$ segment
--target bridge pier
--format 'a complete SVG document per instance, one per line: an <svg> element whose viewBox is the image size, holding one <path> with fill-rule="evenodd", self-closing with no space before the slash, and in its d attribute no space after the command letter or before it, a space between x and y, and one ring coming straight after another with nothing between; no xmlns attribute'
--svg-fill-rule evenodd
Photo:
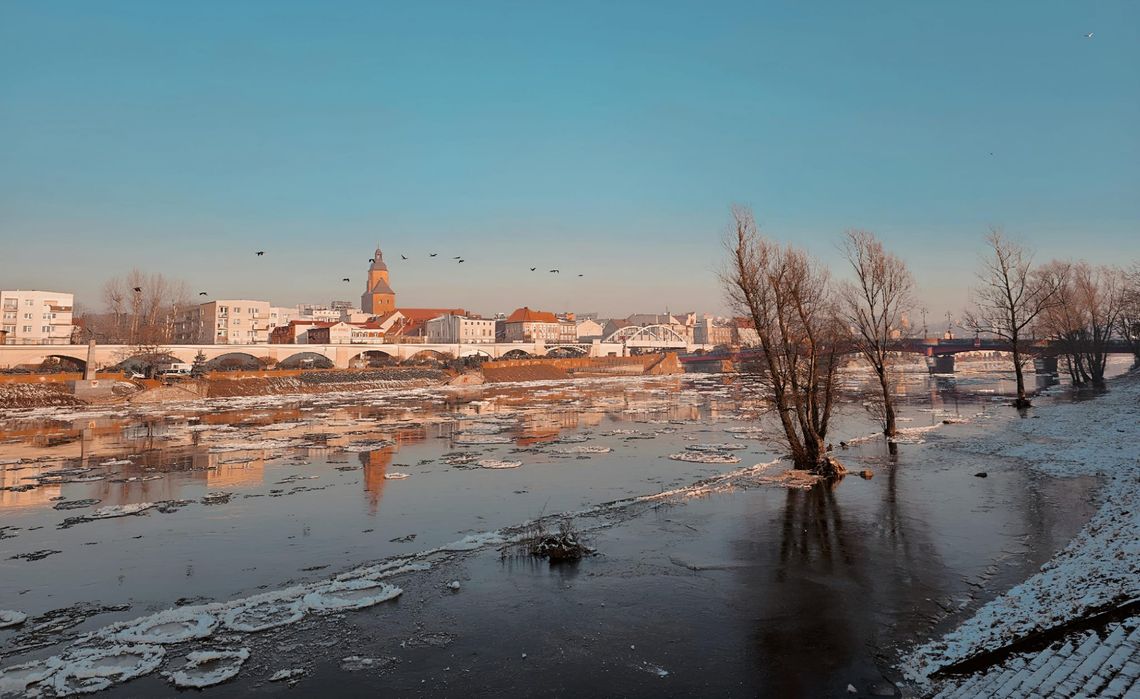
<svg viewBox="0 0 1140 699"><path fill-rule="evenodd" d="M930 374L954 374L955 358L953 354L948 355L935 355L927 357L928 370Z"/></svg>
<svg viewBox="0 0 1140 699"><path fill-rule="evenodd" d="M1040 356L1033 359L1034 370L1037 375L1058 375L1058 358L1055 356Z"/></svg>

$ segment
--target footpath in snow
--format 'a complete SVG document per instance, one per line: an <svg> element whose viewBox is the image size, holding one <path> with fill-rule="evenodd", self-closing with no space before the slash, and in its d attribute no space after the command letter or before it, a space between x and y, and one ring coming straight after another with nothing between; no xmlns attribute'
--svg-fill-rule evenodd
<svg viewBox="0 0 1140 699"><path fill-rule="evenodd" d="M1052 476L1098 476L1104 480L1100 508L1079 534L1035 575L988 604L951 633L914 649L902 662L903 675L925 694L941 696L1140 696L1140 617L1134 613L1096 628L1068 633L1045 648L1028 648L972 675L940 676L938 670L1065 624L1075 624L1100 611L1119 607L1140 597L1140 375L1130 374L1110 383L1110 392L1096 399L1032 409L1031 418L1014 422L1009 431L983 436L963 447L968 452L1023 460L1027 467Z"/></svg>

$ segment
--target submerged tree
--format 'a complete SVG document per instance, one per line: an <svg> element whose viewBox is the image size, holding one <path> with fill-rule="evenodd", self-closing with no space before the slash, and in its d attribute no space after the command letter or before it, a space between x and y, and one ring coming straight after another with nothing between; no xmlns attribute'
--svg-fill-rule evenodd
<svg viewBox="0 0 1140 699"><path fill-rule="evenodd" d="M833 404L836 372L840 355L841 329L830 289L828 273L803 251L790 246L781 246L760 235L750 210L739 208L733 210L734 228L725 243L731 258L721 278L729 300L737 312L752 318L762 353L769 397L779 418L795 467L829 475L841 473L843 467L827 455L826 440Z"/></svg>
<svg viewBox="0 0 1140 699"><path fill-rule="evenodd" d="M1057 305L1065 280L1065 275L1044 273L1034 268L1030 251L1005 237L996 229L987 234L986 241L990 249L983 259L983 268L978 274L979 285L973 289L973 308L967 311L965 325L978 333L989 333L1009 342L1016 377L1017 395L1014 405L1018 408L1028 408L1031 404L1025 388L1024 371L1028 348L1026 334L1046 311Z"/></svg>
<svg viewBox="0 0 1140 699"><path fill-rule="evenodd" d="M890 389L889 364L889 346L893 333L899 330L905 310L911 305L914 281L905 263L899 258L887 252L873 234L866 231L852 230L845 233L844 252L855 274L855 281L845 283L842 288L840 308L845 320L851 325L854 345L872 367L880 384L881 400L876 402L885 435L890 438L897 434L896 416Z"/></svg>
<svg viewBox="0 0 1140 699"><path fill-rule="evenodd" d="M1084 262L1075 263L1053 262L1042 267L1041 274L1054 276L1061 284L1056 303L1043 313L1040 325L1044 334L1060 342L1067 372L1075 386L1103 387L1111 340L1117 331L1124 301L1124 275L1119 269L1108 267L1094 267Z"/></svg>

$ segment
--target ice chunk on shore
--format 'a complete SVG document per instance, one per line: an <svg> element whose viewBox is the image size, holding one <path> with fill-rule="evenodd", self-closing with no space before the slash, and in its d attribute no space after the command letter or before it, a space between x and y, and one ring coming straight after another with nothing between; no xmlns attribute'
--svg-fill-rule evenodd
<svg viewBox="0 0 1140 699"><path fill-rule="evenodd" d="M249 658L250 652L246 647L233 650L207 651L193 651L186 655L186 663L182 669L172 672L164 673L174 685L180 688L203 688L222 683L236 676L244 663Z"/></svg>
<svg viewBox="0 0 1140 699"><path fill-rule="evenodd" d="M671 454L668 458L674 460L697 463L707 463L712 464L716 463L729 464L740 463L740 458L730 453L718 452L705 452L689 450L679 453Z"/></svg>
<svg viewBox="0 0 1140 699"><path fill-rule="evenodd" d="M242 632L258 632L293 623L304 617L305 608L300 596L290 598L278 595L267 598L252 599L243 604L231 608L222 615L222 623L227 629Z"/></svg>
<svg viewBox="0 0 1140 699"><path fill-rule="evenodd" d="M6 628L20 625L26 621L27 615L21 612L10 610L6 610L0 609L0 628Z"/></svg>
<svg viewBox="0 0 1140 699"><path fill-rule="evenodd" d="M51 677L50 685L56 696L67 696L100 691L118 683L148 674L159 667L165 655L164 648L152 645L118 645L110 647L76 650L62 657L51 657L47 663L58 662L58 668Z"/></svg>
<svg viewBox="0 0 1140 699"><path fill-rule="evenodd" d="M501 460L490 459L483 459L476 462L476 464L482 468L489 469L509 469L521 467L523 462L519 461Z"/></svg>
<svg viewBox="0 0 1140 699"><path fill-rule="evenodd" d="M138 514L156 506L156 503L150 502L144 502L124 505L112 505L99 508L83 516L86 519L102 519L128 516Z"/></svg>
<svg viewBox="0 0 1140 699"><path fill-rule="evenodd" d="M268 681L273 682L289 680L293 680L302 676L307 672L304 668L293 668L291 669L283 669L276 672L268 678Z"/></svg>
<svg viewBox="0 0 1140 699"><path fill-rule="evenodd" d="M212 634L218 623L217 618L204 611L202 607L184 607L167 610L131 621L113 625L104 632L107 636L119 641L164 644L172 644L194 639L204 638Z"/></svg>
<svg viewBox="0 0 1140 699"><path fill-rule="evenodd" d="M307 608L316 611L331 611L364 608L393 599L403 593L401 588L382 582L366 579L334 581L311 592L304 597L304 603Z"/></svg>

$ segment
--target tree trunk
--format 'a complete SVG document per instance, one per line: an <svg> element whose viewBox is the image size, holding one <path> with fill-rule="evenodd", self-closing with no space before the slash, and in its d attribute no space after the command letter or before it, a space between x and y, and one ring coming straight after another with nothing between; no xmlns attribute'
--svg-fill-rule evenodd
<svg viewBox="0 0 1140 699"><path fill-rule="evenodd" d="M885 368L880 368L878 371L879 379L882 392L884 417L884 433L886 437L891 438L897 436L896 414L893 406L893 402L888 384Z"/></svg>
<svg viewBox="0 0 1140 699"><path fill-rule="evenodd" d="M1012 344L1012 349L1016 380L1017 392L1017 397L1014 403L1014 407L1021 409L1030 407L1031 403L1026 396L1023 367L1022 368L1021 356L1016 339Z"/></svg>

